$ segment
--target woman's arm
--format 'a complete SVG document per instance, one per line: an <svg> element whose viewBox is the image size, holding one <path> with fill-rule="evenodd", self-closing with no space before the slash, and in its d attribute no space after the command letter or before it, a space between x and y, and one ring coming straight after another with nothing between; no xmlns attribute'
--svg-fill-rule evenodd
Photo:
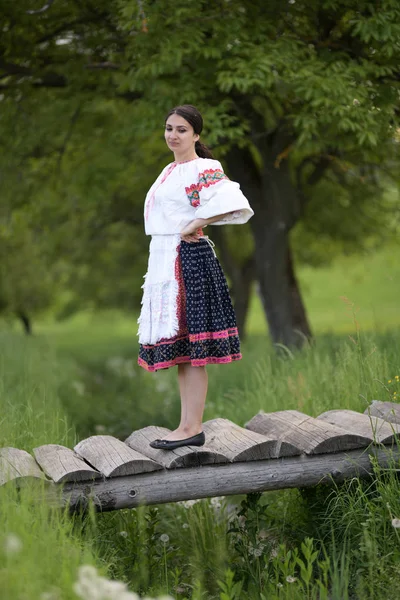
<svg viewBox="0 0 400 600"><path fill-rule="evenodd" d="M199 237L197 233L196 234L197 230L215 222L220 221L222 218L231 213L226 213L218 215L205 219L197 218L190 222L181 232L181 239L188 242L198 241Z"/></svg>

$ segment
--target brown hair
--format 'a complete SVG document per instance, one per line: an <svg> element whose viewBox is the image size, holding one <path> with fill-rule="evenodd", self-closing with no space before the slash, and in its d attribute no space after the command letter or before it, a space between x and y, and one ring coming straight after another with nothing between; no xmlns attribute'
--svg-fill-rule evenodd
<svg viewBox="0 0 400 600"><path fill-rule="evenodd" d="M192 105L185 104L176 107L170 110L166 117L165 122L173 114L177 114L183 118L192 126L195 133L199 135L201 134L203 127L203 120L202 116L198 110ZM198 140L195 143L195 150L198 156L202 158L214 158L209 148Z"/></svg>

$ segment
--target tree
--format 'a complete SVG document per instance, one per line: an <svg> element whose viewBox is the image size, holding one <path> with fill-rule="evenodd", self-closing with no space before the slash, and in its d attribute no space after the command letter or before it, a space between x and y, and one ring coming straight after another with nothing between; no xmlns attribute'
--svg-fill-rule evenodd
<svg viewBox="0 0 400 600"><path fill-rule="evenodd" d="M0 44L1 93L17 104L33 98L48 109L69 105L70 120L90 119L87 110L78 107L95 98L114 108L123 101L138 107L141 117L135 131L143 139L159 128L163 115L172 105L187 102L197 104L205 114L210 129L204 133L207 141L217 148L233 178L239 180L257 215L250 222L255 247L254 264L273 341L298 346L310 333L294 270L290 234L297 224L303 223L317 212L309 206L323 206L324 197L316 198L315 190L335 189L330 198L343 198L343 190L353 190L355 179L375 192L346 197L349 203L346 220L355 224L354 214L378 214L370 207L380 201L382 187L398 166L398 144L393 141L397 123L400 8L395 0L383 0L378 4L365 0L299 0L294 3L228 0L211 3L191 0L159 1L118 0L81 3L52 3L43 13L28 15L32 2L5 3L5 26ZM43 147L55 145L60 156L65 157L65 146L71 146L73 134L66 125L52 137L46 134L36 152L44 152ZM234 289L241 286L252 269L244 266L251 253L242 264L232 260L230 271ZM367 229L354 226L353 234L359 242ZM332 232L332 221L315 220ZM45 114L40 123L41 132L46 130Z"/></svg>
<svg viewBox="0 0 400 600"><path fill-rule="evenodd" d="M210 138L216 142L225 141L228 170L240 181L257 213L250 223L254 237L256 269L265 311L273 341L298 346L310 332L293 268L289 234L304 214L311 195L310 188L326 177L335 177L340 186L344 169L374 186L377 197L383 182L382 167L390 172L398 162L398 148L393 135L397 122L400 6L391 0L380 2L378 8L375 2L316 1L312 2L281 3L252 2L249 6L239 2L218 2L209 7L206 3L176 2L172 14L168 14L167 2L147 3L146 8L149 26L148 31L131 37L127 51L135 67L130 78L130 90L146 94L157 93L170 104L185 99L210 108L207 116L213 127ZM132 28L138 16L135 3L130 2L123 9L127 27ZM364 200L371 202L371 194L366 194ZM354 205L359 211L361 202Z"/></svg>

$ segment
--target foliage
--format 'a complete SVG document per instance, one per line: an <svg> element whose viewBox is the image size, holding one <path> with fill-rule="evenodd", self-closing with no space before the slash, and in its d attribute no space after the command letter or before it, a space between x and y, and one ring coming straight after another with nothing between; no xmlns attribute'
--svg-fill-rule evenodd
<svg viewBox="0 0 400 600"><path fill-rule="evenodd" d="M398 79L400 11L397 1L384 0L378 5L370 0L298 1L291 3L257 1L245 6L240 0L220 0L211 4L192 0L158 1L117 0L80 3L53 3L45 10L32 15L32 0L15 3L2 0L2 38L0 44L0 140L2 191L1 231L23 218L22 241L9 248L1 238L1 252L14 254L6 269L2 269L1 305L13 311L21 302L29 312L45 308L54 299L60 318L84 306L138 306L147 243L142 233L142 204L145 191L168 158L159 134L166 109L183 101L197 104L206 117L205 139L223 157L233 145L250 148L256 177L267 178L286 165L299 197L297 213L288 217L289 230L300 216L302 220L293 237L298 259L316 264L328 261L336 252L351 251L389 237L397 205L382 198L382 191L398 171ZM233 229L228 233L230 250L237 262L245 261L254 249L249 231Z"/></svg>

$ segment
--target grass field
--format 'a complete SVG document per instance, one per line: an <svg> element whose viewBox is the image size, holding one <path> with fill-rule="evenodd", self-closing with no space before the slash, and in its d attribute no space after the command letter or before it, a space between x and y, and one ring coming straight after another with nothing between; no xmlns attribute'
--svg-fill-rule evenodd
<svg viewBox="0 0 400 600"><path fill-rule="evenodd" d="M12 487L0 488L0 587L2 600L133 600L136 596L169 594L178 600L304 600L383 600L400 597L400 529L400 487L395 470L383 473L377 469L374 482L353 481L334 489L290 490L256 496L208 500L71 518L46 506L37 487L27 487L19 496ZM400 254L392 249L364 259L345 258L325 270L302 269L299 275L317 344L284 358L276 356L269 343L258 298L254 296L249 322L249 335L243 346L244 359L236 364L209 368L210 383L205 419L223 416L242 425L260 409L269 411L293 408L313 415L332 408L364 409L372 399L395 400L400 394L400 315L397 307L400 289ZM0 335L0 447L13 446L29 450L43 443L60 443L71 447L82 437L98 433L110 433L122 439L133 430L153 423L175 428L180 413L175 370L150 375L137 367L136 318L110 312L80 314L64 323L45 321L35 324L35 336L29 340L14 326L4 325ZM124 582L131 592L130 597L123 584L108 584L105 577Z"/></svg>

